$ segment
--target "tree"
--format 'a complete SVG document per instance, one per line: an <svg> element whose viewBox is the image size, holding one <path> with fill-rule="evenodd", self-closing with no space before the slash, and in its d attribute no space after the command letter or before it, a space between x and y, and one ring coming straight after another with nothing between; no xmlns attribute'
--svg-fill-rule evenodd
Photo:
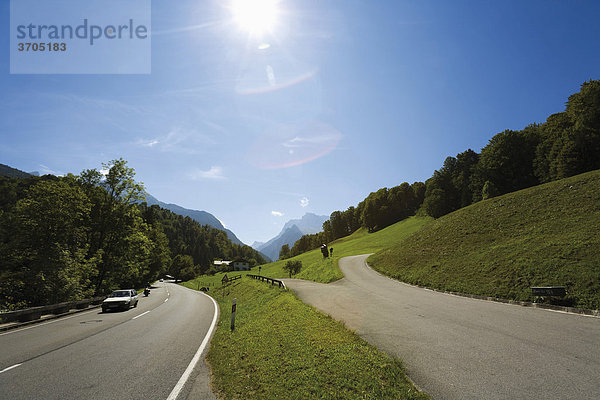
<svg viewBox="0 0 600 400"><path fill-rule="evenodd" d="M181 280L189 279L190 272L195 270L193 258L191 256L178 254L172 261L169 271L169 274L175 277L176 281Z"/></svg>
<svg viewBox="0 0 600 400"><path fill-rule="evenodd" d="M290 257L290 248L288 244L284 244L281 248L279 254L279 259L282 260L286 259Z"/></svg>
<svg viewBox="0 0 600 400"><path fill-rule="evenodd" d="M456 190L457 197L456 199L457 203L455 205L457 209L470 205L474 200L472 183L476 168L480 158L479 154L470 149L456 155L456 168L452 175L452 183Z"/></svg>
<svg viewBox="0 0 600 400"><path fill-rule="evenodd" d="M490 181L486 181L483 187L482 192L482 199L484 200L495 197L498 195L498 191L494 184Z"/></svg>
<svg viewBox="0 0 600 400"><path fill-rule="evenodd" d="M580 92L570 95L565 112L551 115L540 128L540 142L536 148L535 167L535 173L540 182L547 182L600 168L600 81L591 81L583 83Z"/></svg>
<svg viewBox="0 0 600 400"><path fill-rule="evenodd" d="M333 240L349 235L348 227L344 217L343 213L339 211L334 211L330 216L330 220L329 218L331 228L332 236Z"/></svg>
<svg viewBox="0 0 600 400"><path fill-rule="evenodd" d="M290 279L292 275L295 275L300 272L300 271L302 267L302 262L299 260L291 260L287 261L283 268L283 269L289 273L289 274Z"/></svg>
<svg viewBox="0 0 600 400"><path fill-rule="evenodd" d="M351 206L344 212L345 219L348 227L348 234L351 234L360 228L360 213L359 209Z"/></svg>
<svg viewBox="0 0 600 400"><path fill-rule="evenodd" d="M434 171L433 176L426 181L426 186L425 197L423 203L423 207L429 216L437 218L459 208L459 197L458 192L453 182L453 175L455 175L457 170L457 159L453 157L447 157L441 169Z"/></svg>
<svg viewBox="0 0 600 400"><path fill-rule="evenodd" d="M435 188L429 192L424 201L423 206L428 215L434 218L438 218L450 212L448 206L448 202L446 197L446 193L441 189Z"/></svg>
<svg viewBox="0 0 600 400"><path fill-rule="evenodd" d="M426 187L425 183L421 182L414 182L411 186L411 188L413 192L415 200L415 206L414 211L416 212L423 203L425 197Z"/></svg>
<svg viewBox="0 0 600 400"><path fill-rule="evenodd" d="M540 141L536 149L536 155L534 161L534 172L539 181L543 183L573 175L579 168L576 155L572 151L574 148L574 142L571 137L574 123L566 112L561 112L548 117L545 123L540 126Z"/></svg>
<svg viewBox="0 0 600 400"><path fill-rule="evenodd" d="M410 185L406 181L400 185L393 187L388 191L387 201L389 212L385 226L390 225L408 217L409 216L414 214L415 210L415 198L414 193Z"/></svg>
<svg viewBox="0 0 600 400"><path fill-rule="evenodd" d="M95 280L95 293L103 293L118 285L118 277L124 263L137 257L131 252L146 251L146 247L137 249L131 245L135 235L140 227L141 220L139 211L133 204L142 199L145 193L143 183L136 183L134 179L135 173L133 168L127 167L127 162L121 158L103 164L103 169L106 174L94 169L85 170L78 176L78 181L92 202L91 221L91 227L88 239L90 246L87 258L98 260L98 274Z"/></svg>
<svg viewBox="0 0 600 400"><path fill-rule="evenodd" d="M365 201L365 203L361 217L363 227L366 227L369 232L374 232L375 230L377 218L376 220L376 204L374 199L368 197Z"/></svg>
<svg viewBox="0 0 600 400"><path fill-rule="evenodd" d="M28 190L25 198L19 200L15 206L11 240L8 251L12 271L24 284L22 295L29 305L43 305L73 299L81 298L89 294L89 281L95 273L95 260L85 260L87 249L86 234L90 208L90 202L79 188L71 186L63 180L41 181Z"/></svg>
<svg viewBox="0 0 600 400"><path fill-rule="evenodd" d="M539 126L531 125L521 132L517 131L507 130L496 135L490 140L487 146L483 148L478 166L478 171L481 175L481 182L490 181L494 183L500 194L503 194L532 186L539 183L534 173L534 165L535 151L539 141Z"/></svg>

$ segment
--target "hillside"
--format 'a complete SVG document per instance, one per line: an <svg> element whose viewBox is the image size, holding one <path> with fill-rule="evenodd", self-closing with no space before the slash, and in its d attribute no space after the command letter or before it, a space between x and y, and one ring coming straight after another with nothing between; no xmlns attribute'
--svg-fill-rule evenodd
<svg viewBox="0 0 600 400"><path fill-rule="evenodd" d="M0 175L10 178L27 178L33 175L3 164L0 164Z"/></svg>
<svg viewBox="0 0 600 400"><path fill-rule="evenodd" d="M220 221L213 215L205 211L189 209L180 206L176 204L164 203L148 193L146 195L146 201L148 205L156 205L180 215L189 217L202 225L208 225L226 232L228 237L233 244L244 245L244 243L230 230L224 227Z"/></svg>
<svg viewBox="0 0 600 400"><path fill-rule="evenodd" d="M566 285L568 293L567 301L578 307L600 309L600 238L598 231L600 224L600 170L583 174L482 201L439 218L408 238L369 258L369 264L377 270L401 281L446 290L521 300L532 300L530 286Z"/></svg>

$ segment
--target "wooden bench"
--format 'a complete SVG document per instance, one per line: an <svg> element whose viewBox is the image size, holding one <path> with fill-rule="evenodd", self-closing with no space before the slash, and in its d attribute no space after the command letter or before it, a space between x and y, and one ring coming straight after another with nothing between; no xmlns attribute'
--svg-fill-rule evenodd
<svg viewBox="0 0 600 400"><path fill-rule="evenodd" d="M548 297L566 297L566 286L548 286L546 287L531 287L532 293L533 296Z"/></svg>

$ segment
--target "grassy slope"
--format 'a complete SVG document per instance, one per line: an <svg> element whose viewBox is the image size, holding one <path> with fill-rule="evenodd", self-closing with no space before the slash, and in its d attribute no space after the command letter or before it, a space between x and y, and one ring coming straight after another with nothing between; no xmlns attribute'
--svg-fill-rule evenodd
<svg viewBox="0 0 600 400"><path fill-rule="evenodd" d="M342 257L370 253L374 253L394 244L418 230L432 220L430 218L412 217L370 235L362 228L351 235L328 244L334 251L332 258L324 259L319 249L299 255L289 260L302 260L303 267L300 273L294 276L294 278L310 280L318 282L328 283L343 278L342 274L338 267L337 260ZM283 267L287 260L283 260L262 266L262 274L276 278L284 278L288 276Z"/></svg>
<svg viewBox="0 0 600 400"><path fill-rule="evenodd" d="M440 218L408 238L369 258L369 264L379 271L402 281L447 290L521 300L532 300L529 287L534 286L567 285L570 300L575 306L596 309L600 307L600 171L595 171L480 202Z"/></svg>
<svg viewBox="0 0 600 400"><path fill-rule="evenodd" d="M323 259L319 249L304 253L289 260L302 260L303 268L299 274L293 276L294 278L310 280L324 283L328 283L342 278L343 276L336 261L342 257L376 252L393 245L399 241L417 231L432 220L431 218L417 217L412 217L370 235L362 228L351 235L333 242L328 245L334 248L334 253L332 258ZM261 275L276 278L287 278L288 274L283 269L286 259L261 266ZM190 282L190 287L197 289L205 285L211 289L220 285L224 273L218 273L213 276L200 276ZM258 274L258 267L254 267L250 272L227 272L228 277L239 275Z"/></svg>
<svg viewBox="0 0 600 400"><path fill-rule="evenodd" d="M207 357L213 374L213 388L221 398L232 399L358 399L387 399L428 398L417 391L407 380L400 362L385 355L348 330L344 326L303 303L292 293L245 277L224 289L213 290L212 294L219 303L221 310L221 317ZM231 298L237 298L236 328L234 332L229 330ZM194 283L185 285L195 288Z"/></svg>

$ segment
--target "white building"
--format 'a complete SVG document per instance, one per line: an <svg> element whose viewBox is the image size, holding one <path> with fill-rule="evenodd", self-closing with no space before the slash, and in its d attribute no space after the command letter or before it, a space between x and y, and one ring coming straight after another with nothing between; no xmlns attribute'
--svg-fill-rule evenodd
<svg viewBox="0 0 600 400"><path fill-rule="evenodd" d="M233 270L236 271L249 271L250 269L250 264L248 261L244 260L235 260L237 261L233 261Z"/></svg>
<svg viewBox="0 0 600 400"><path fill-rule="evenodd" d="M228 261L216 260L212 263L214 264L216 268L220 269L227 268L232 262L233 261Z"/></svg>

